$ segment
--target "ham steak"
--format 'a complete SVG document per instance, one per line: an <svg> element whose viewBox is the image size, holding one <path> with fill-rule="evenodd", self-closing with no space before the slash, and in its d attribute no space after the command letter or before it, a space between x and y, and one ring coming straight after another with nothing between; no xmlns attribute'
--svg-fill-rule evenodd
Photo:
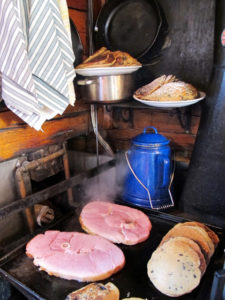
<svg viewBox="0 0 225 300"><path fill-rule="evenodd" d="M86 232L100 236L101 236L115 243L122 243L128 245L134 245L141 242L146 240L149 236L152 225L148 217L140 210L121 205L111 203L107 202L95 201L89 203L82 209L79 220L82 227Z"/></svg>
<svg viewBox="0 0 225 300"><path fill-rule="evenodd" d="M112 243L101 237L90 235L83 233L73 232L47 231L43 234L40 234L34 237L26 246L26 254L34 259L32 262L42 270L46 271L50 275L54 275L66 279L72 279L80 281L95 281L104 279L109 277L116 272L123 268L125 264L125 258L122 250Z"/></svg>

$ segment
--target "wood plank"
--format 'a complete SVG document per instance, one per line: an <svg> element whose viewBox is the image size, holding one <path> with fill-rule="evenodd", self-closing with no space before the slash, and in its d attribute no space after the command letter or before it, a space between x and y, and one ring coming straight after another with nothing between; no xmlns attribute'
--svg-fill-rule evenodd
<svg viewBox="0 0 225 300"><path fill-rule="evenodd" d="M25 124L25 122L12 112L6 108L5 109L0 111L0 130L18 127L20 126L24 126ZM90 109L89 105L85 104L84 102L80 100L76 100L75 105L73 106L69 105L63 114L64 115L59 115L55 116L52 120L53 120L64 117L69 117L69 115L74 114L74 115L79 112L89 111Z"/></svg>
<svg viewBox="0 0 225 300"><path fill-rule="evenodd" d="M69 8L72 8L82 10L87 10L87 0L67 0L67 4Z"/></svg>
<svg viewBox="0 0 225 300"><path fill-rule="evenodd" d="M157 112L151 111L147 112L146 110L138 110L134 112L134 116L133 120L134 128L143 128L149 126L154 126L160 131L168 132L185 133L185 130L181 125L178 118L178 111L174 110L168 113L162 112ZM200 117L191 116L191 128L190 132L193 134L196 134L199 126ZM181 116L185 118L185 115Z"/></svg>
<svg viewBox="0 0 225 300"><path fill-rule="evenodd" d="M90 106L80 99L76 101L74 106L69 105L63 114L64 115L58 115L52 119L44 123L43 128L44 132L38 131L30 127L21 119L5 107L0 112L0 129L1 133L0 146L0 161L2 161L13 158L27 152L32 151L45 145L57 143L62 143L63 141L75 136L89 131L89 114Z"/></svg>
<svg viewBox="0 0 225 300"><path fill-rule="evenodd" d="M108 138L110 142L114 147L114 148L119 147L118 150L124 150L129 148L130 147L131 139L142 132L144 130L138 129L110 129L106 132L108 133ZM168 132L160 131L159 133L163 135L168 138L171 142L172 147L175 149L192 151L196 136L192 134L177 133L173 132Z"/></svg>
<svg viewBox="0 0 225 300"><path fill-rule="evenodd" d="M176 110L172 110L168 112L165 110L151 110L145 109L131 110L115 110L114 108L113 115L113 127L118 129L121 128L125 129L126 128L143 129L148 126L152 126L156 127L160 131L173 132L182 133L186 133L186 128L183 128L179 120L178 115L179 113L184 123L187 121L185 111L180 111L180 113ZM196 116L191 116L191 120L190 133L196 134L199 126L200 117ZM130 113L131 113L129 122L124 122L121 115L122 113L124 118L128 118Z"/></svg>
<svg viewBox="0 0 225 300"><path fill-rule="evenodd" d="M106 108L105 104L104 106L99 106L98 109L98 124L99 130L104 129L104 130L111 129L112 129L113 122L112 117L112 113L107 111Z"/></svg>
<svg viewBox="0 0 225 300"><path fill-rule="evenodd" d="M87 34L87 13L82 11L80 11L73 9L69 9L69 15L73 21L79 33L83 33Z"/></svg>
<svg viewBox="0 0 225 300"><path fill-rule="evenodd" d="M90 106L81 99L78 99L78 96L77 99L75 102L74 106L70 105L68 106L63 115L67 114L69 112L76 112L90 110Z"/></svg>
<svg viewBox="0 0 225 300"><path fill-rule="evenodd" d="M88 46L87 27L87 13L84 11L80 11L73 9L69 9L69 14L78 32L83 46L84 52L84 59L87 57L88 53Z"/></svg>
<svg viewBox="0 0 225 300"><path fill-rule="evenodd" d="M96 22L97 18L102 6L104 5L106 1L104 0L97 0L93 1L93 19L94 23Z"/></svg>
<svg viewBox="0 0 225 300"><path fill-rule="evenodd" d="M15 127L7 128L1 130L0 149L0 161L6 160L37 149L49 144L61 143L66 140L75 136L83 133L87 133L89 129L89 112L81 112L75 117L70 116L68 117L59 117L55 119L51 120L45 122L43 126L43 131L37 131L25 124L15 125Z"/></svg>

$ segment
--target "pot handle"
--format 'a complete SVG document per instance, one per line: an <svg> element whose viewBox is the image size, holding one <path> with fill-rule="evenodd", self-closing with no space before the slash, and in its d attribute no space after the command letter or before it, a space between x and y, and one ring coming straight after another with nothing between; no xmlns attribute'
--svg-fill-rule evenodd
<svg viewBox="0 0 225 300"><path fill-rule="evenodd" d="M147 126L146 128L145 126L143 133L145 134L148 128L149 129L153 129L155 133L155 134L159 134L158 133L157 129L153 126Z"/></svg>
<svg viewBox="0 0 225 300"><path fill-rule="evenodd" d="M154 209L152 202L151 195L150 196L150 191L141 181L137 176L132 167L129 160L128 155L128 151L125 152L125 157L129 168L132 173L136 179L146 191L148 195L150 205L151 209Z"/></svg>
<svg viewBox="0 0 225 300"><path fill-rule="evenodd" d="M170 167L170 160L167 158L163 158L162 161L163 171L163 175L161 187L166 187L168 184L168 175L166 174L171 174Z"/></svg>
<svg viewBox="0 0 225 300"><path fill-rule="evenodd" d="M172 194L170 189L172 184L174 173L171 174L170 183L168 188L168 192L170 197L171 204L165 205L163 205L159 207L153 207L152 201L150 193L150 191L142 182L137 176L130 163L128 156L128 151L125 152L125 157L129 168L132 173L136 179L146 191L148 195L149 201L149 202L151 209L153 209L157 210L169 208L174 206L174 202Z"/></svg>
<svg viewBox="0 0 225 300"><path fill-rule="evenodd" d="M85 79L83 80L78 80L77 83L79 85L90 85L96 82L94 81L96 80Z"/></svg>

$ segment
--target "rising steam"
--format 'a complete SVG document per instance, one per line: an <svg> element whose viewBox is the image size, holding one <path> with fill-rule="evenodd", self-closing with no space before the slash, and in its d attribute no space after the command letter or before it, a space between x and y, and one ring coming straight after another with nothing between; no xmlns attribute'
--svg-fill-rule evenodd
<svg viewBox="0 0 225 300"><path fill-rule="evenodd" d="M99 175L87 180L86 184L85 185L85 194L84 196L85 202L98 201L103 201L114 202L117 198L121 196L123 188L124 180L127 171L127 167L124 159L118 159L117 162L116 167L112 168L107 171L106 171Z"/></svg>

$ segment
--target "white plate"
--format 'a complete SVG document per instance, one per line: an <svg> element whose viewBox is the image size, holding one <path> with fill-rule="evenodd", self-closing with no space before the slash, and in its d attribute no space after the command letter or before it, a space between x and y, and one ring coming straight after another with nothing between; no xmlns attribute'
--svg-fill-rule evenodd
<svg viewBox="0 0 225 300"><path fill-rule="evenodd" d="M83 76L99 76L110 75L114 75L129 74L134 72L143 66L128 66L126 67L113 67L91 68L75 69L76 73Z"/></svg>
<svg viewBox="0 0 225 300"><path fill-rule="evenodd" d="M200 97L196 99L191 100L175 101L169 101L165 102L157 101L144 100L137 98L134 94L133 97L134 99L140 102L149 106L169 108L172 107L183 107L187 106L192 105L204 99L206 95L204 92L200 91L200 93L199 91Z"/></svg>

